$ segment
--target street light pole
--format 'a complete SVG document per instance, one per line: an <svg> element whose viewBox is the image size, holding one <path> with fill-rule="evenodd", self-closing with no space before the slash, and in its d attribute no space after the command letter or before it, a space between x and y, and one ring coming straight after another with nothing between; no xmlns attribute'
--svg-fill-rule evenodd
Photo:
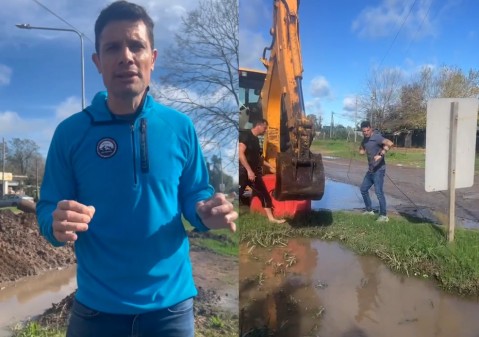
<svg viewBox="0 0 479 337"><path fill-rule="evenodd" d="M225 186L223 176L223 169L222 158L221 147L219 143L217 141L209 140L204 145L206 146L211 143L217 146L219 152L220 168L220 180L219 189L222 194L225 190Z"/></svg>
<svg viewBox="0 0 479 337"><path fill-rule="evenodd" d="M223 170L222 159L221 148L218 143L216 143L218 147L220 158L220 181L221 179L220 188L220 192L224 193L225 189L225 186L223 180Z"/></svg>
<svg viewBox="0 0 479 337"><path fill-rule="evenodd" d="M83 34L80 32L74 29L63 28L41 27L32 26L29 24L16 24L17 27L21 29L35 29L39 30L62 31L72 32L76 33L79 37L80 39L81 49L81 83L82 103L82 111L85 107L85 89L84 66L84 53Z"/></svg>

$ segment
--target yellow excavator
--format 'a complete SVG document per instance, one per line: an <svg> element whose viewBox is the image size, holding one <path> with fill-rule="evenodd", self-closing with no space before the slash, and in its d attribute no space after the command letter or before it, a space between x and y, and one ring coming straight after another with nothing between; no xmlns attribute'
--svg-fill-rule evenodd
<svg viewBox="0 0 479 337"><path fill-rule="evenodd" d="M239 74L240 97L242 104L240 111L240 131L250 127L250 122L256 118L265 118L268 122L268 130L263 140L263 152L264 158L276 171L272 193L275 201L304 201L310 204L312 200L319 200L323 196L325 183L324 168L321 155L312 153L310 149L315 134L314 122L306 117L302 88L303 63L302 65L298 15L299 0L274 0L273 24L270 33L272 37L272 44L264 49L261 60L267 71L259 71L240 67ZM277 212L279 207L288 207L278 202L274 207ZM267 175L265 175L265 182L268 187Z"/></svg>

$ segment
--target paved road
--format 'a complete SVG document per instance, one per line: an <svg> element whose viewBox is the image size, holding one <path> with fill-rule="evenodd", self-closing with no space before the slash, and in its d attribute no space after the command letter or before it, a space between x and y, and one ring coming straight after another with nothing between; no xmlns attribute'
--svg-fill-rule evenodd
<svg viewBox="0 0 479 337"><path fill-rule="evenodd" d="M425 170L418 168L412 168L397 166L388 163L386 172L387 176L385 180L385 193L389 196L394 198L400 200L400 204L393 207L399 213L410 214L428 218L437 221L447 221L448 217L448 191L434 192L426 192L424 187L425 183ZM366 160L362 161L343 159L324 156L323 159L326 177L337 181L359 186L361 183L367 168ZM474 184L471 188L456 189L456 214L458 226L479 228L479 178L476 174Z"/></svg>

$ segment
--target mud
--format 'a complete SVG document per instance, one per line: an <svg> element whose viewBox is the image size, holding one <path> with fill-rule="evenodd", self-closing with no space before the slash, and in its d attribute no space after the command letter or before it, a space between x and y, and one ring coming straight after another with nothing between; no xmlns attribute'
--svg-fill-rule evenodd
<svg viewBox="0 0 479 337"><path fill-rule="evenodd" d="M72 245L67 245L58 249L50 245L39 233L37 222L34 214L25 213L15 214L9 210L1 210L0 215L0 287L8 286L9 282L13 282L23 277L31 276L40 274L49 270L63 268L76 262Z"/></svg>
<svg viewBox="0 0 479 337"><path fill-rule="evenodd" d="M54 269L59 269L74 265L76 261L72 244L59 248L52 247L39 233L37 222L34 214L22 213L16 214L8 210L2 210L0 214L0 253L2 257L0 261L0 291L16 286L15 281L26 279L30 276L42 274ZM234 257L225 257L203 249L195 244L196 238L207 236L207 237L228 242L228 237L211 232L203 234L192 233L190 238L191 246L190 256L193 266L193 272L198 293L195 303L196 322L200 325L210 317L221 312L227 312L234 317L238 317L238 259ZM44 324L59 327L65 326L71 306L74 292L35 318Z"/></svg>

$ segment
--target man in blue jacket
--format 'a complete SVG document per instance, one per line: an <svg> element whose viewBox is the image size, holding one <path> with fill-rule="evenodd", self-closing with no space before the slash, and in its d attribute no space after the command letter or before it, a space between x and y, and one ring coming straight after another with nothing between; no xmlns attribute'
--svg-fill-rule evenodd
<svg viewBox="0 0 479 337"><path fill-rule="evenodd" d="M186 115L159 104L148 94L148 86L157 55L153 42L153 23L143 7L124 1L117 1L105 8L100 14L95 25L95 53L92 60L101 74L107 91L98 93L86 109L66 119L57 127L49 150L37 213L41 233L56 247L69 242L75 242L78 288L70 319L67 336L164 336L194 337L193 298L197 294L192 274L188 240L182 221L182 216L199 231L229 227L234 232L237 214L223 194L215 194L208 182L207 169L192 122Z"/></svg>

